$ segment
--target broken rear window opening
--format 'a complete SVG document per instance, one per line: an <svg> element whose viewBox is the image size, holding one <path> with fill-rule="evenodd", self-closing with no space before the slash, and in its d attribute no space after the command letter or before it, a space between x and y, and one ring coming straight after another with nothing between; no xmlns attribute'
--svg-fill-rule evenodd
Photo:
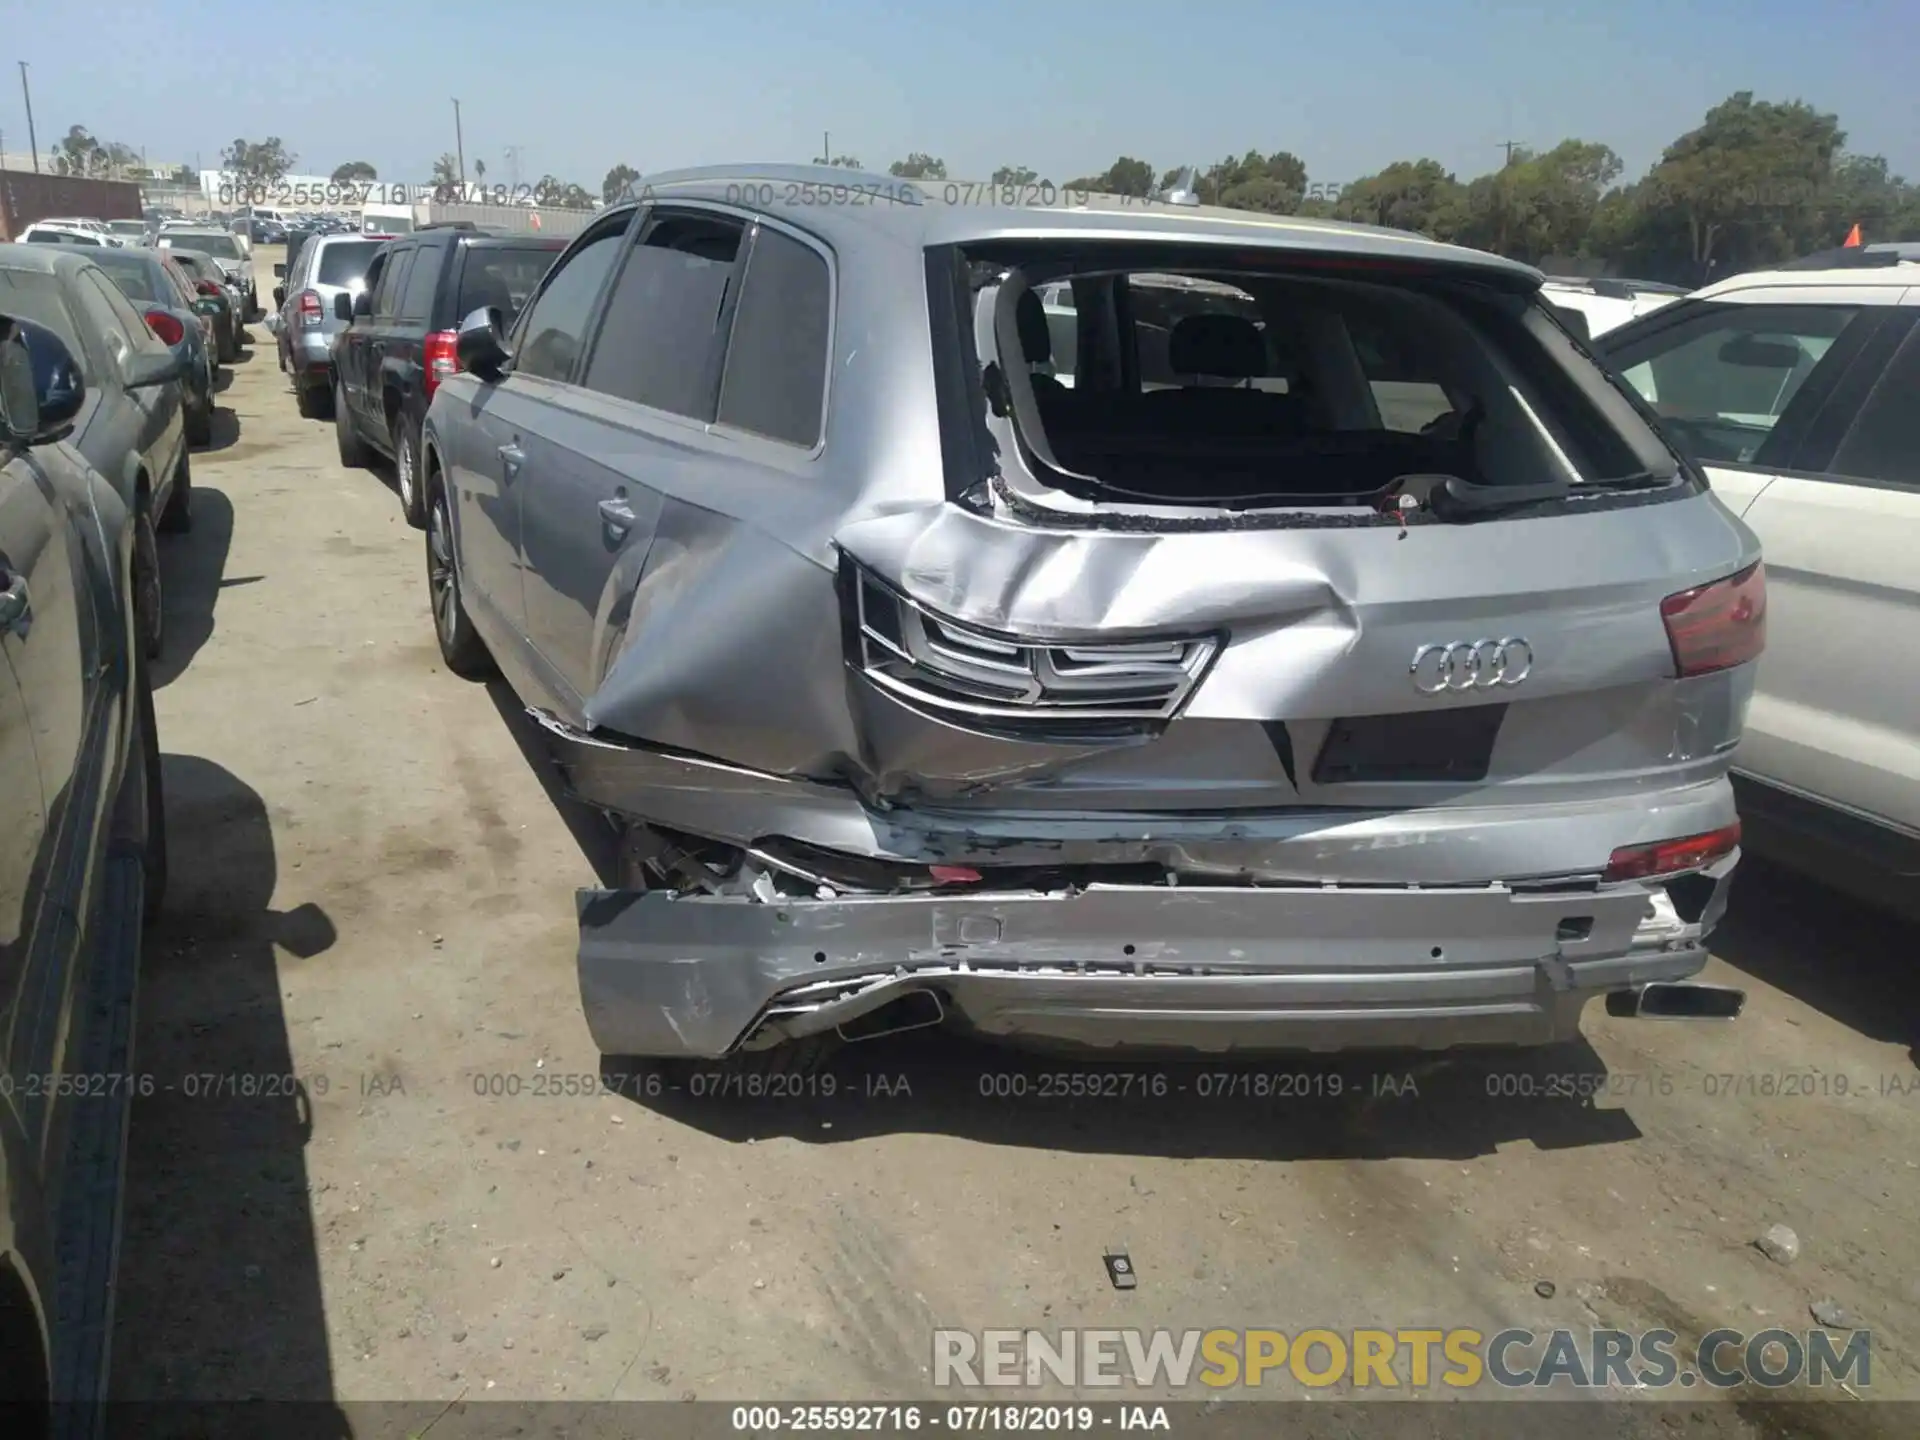
<svg viewBox="0 0 1920 1440"><path fill-rule="evenodd" d="M1000 482L1018 501L1051 509L1067 496L1088 506L1200 511L1317 510L1390 525L1420 507L1445 511L1460 496L1459 512L1595 496L1602 491L1669 488L1690 473L1543 311L1538 297L1420 268L1334 265L1320 257L1167 254L1168 265L1082 246L1071 254L966 255L979 403L999 460Z"/></svg>

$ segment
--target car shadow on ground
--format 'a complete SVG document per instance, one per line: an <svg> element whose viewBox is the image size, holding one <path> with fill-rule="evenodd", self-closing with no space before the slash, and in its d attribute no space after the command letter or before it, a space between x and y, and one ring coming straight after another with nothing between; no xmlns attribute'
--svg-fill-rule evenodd
<svg viewBox="0 0 1920 1440"><path fill-rule="evenodd" d="M1209 1060L1057 1057L989 1044L946 1029L931 1029L845 1045L811 1073L753 1077L707 1065L648 1066L602 1061L607 1087L679 1123L734 1142L782 1137L826 1145L894 1133L939 1133L1001 1146L1084 1153L1250 1160L1475 1158L1522 1139L1545 1151L1633 1141L1643 1134L1625 1107L1598 1108L1582 1096L1604 1083L1606 1065L1584 1040L1523 1052L1294 1054Z"/></svg>
<svg viewBox="0 0 1920 1440"><path fill-rule="evenodd" d="M162 537L160 548L164 625L163 653L150 665L155 689L160 689L182 674L214 632L216 603L222 590L261 581L262 576L225 577L224 569L232 541L235 509L224 491L196 483L192 493L193 530L182 535Z"/></svg>
<svg viewBox="0 0 1920 1440"><path fill-rule="evenodd" d="M171 754L162 759L172 876L162 914L145 938L135 1070L152 1078L151 1093L137 1094L131 1120L113 1371L115 1400L192 1404L257 1399L329 1402L332 1372L305 1155L312 1128L312 1100L293 1063L278 968L323 953L336 941L333 923L316 904L274 911L277 869L270 823L262 797L240 778L205 758ZM164 1433L164 1413L136 1405L122 1410L111 1427L116 1437ZM302 1433L349 1432L326 1424L325 1403L304 1406ZM192 1434L225 1428L196 1423Z"/></svg>
<svg viewBox="0 0 1920 1440"><path fill-rule="evenodd" d="M1869 1039L1903 1045L1917 1066L1920 1058L1920 923L1829 886L1819 879L1746 854L1737 870L1726 917L1712 938L1715 954L1749 975L1787 993Z"/></svg>
<svg viewBox="0 0 1920 1440"><path fill-rule="evenodd" d="M206 443L195 447L195 455L212 455L232 448L239 443L241 432L239 417L234 410L216 405L211 410L209 420L209 437Z"/></svg>

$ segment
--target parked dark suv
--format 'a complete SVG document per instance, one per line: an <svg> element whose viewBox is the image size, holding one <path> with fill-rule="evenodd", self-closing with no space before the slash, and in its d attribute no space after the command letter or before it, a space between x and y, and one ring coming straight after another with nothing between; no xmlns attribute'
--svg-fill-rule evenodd
<svg viewBox="0 0 1920 1440"><path fill-rule="evenodd" d="M455 336L460 320L482 306L499 309L503 326L510 326L567 240L529 235L503 235L466 226L429 226L393 243L370 263L361 292L335 296L335 315L349 323L339 335L333 353L334 415L341 463L351 468L368 464L370 446L393 459L402 509L411 525L424 528L425 512L417 477L421 424L436 385L455 370Z"/></svg>

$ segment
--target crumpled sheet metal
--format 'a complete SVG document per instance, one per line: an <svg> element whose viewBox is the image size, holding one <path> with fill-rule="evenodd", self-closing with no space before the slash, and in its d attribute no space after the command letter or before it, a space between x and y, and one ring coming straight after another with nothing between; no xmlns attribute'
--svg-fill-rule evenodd
<svg viewBox="0 0 1920 1440"><path fill-rule="evenodd" d="M1435 703L1408 685L1408 658L1422 645L1524 618L1538 661L1526 692L1531 701L1657 681L1671 674L1656 601L1691 578L1674 557L1725 552L1728 522L1709 497L1663 506L1656 535L1637 511L1534 519L1491 554L1471 526L1331 531L1311 529L1154 534L1047 529L941 502L850 520L821 536L779 534L678 500L667 501L634 594L620 652L578 719L644 743L705 756L765 773L848 783L870 800L954 797L1029 780L1147 744L1138 737L1062 744L991 737L911 711L880 692L846 666L836 564L842 550L909 598L953 619L1035 640L1118 638L1141 633L1231 634L1183 712L1183 720L1311 722L1404 711Z"/></svg>

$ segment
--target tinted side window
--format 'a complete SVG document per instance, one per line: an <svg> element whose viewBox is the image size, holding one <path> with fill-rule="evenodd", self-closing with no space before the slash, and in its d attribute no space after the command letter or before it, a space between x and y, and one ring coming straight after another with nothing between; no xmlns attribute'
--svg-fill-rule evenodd
<svg viewBox="0 0 1920 1440"><path fill-rule="evenodd" d="M398 317L409 320L425 320L430 313L446 250L442 247L424 247L416 252L398 308Z"/></svg>
<svg viewBox="0 0 1920 1440"><path fill-rule="evenodd" d="M523 340L516 353L516 372L557 381L569 381L584 345L587 323L603 282L619 254L625 231L614 229L593 239L557 270L525 316L521 332Z"/></svg>
<svg viewBox="0 0 1920 1440"><path fill-rule="evenodd" d="M1708 302L1685 320L1615 347L1605 347L1608 361L1659 415L1671 439L1692 458L1701 462L1766 463L1761 449L1815 369L1860 313L1852 307L1815 305L1775 306Z"/></svg>
<svg viewBox="0 0 1920 1440"><path fill-rule="evenodd" d="M411 269L414 256L411 248L403 248L390 255L383 270L381 280L372 303L373 317L383 319L392 318L396 312L397 304Z"/></svg>
<svg viewBox="0 0 1920 1440"><path fill-rule="evenodd" d="M809 448L819 443L827 368L831 294L828 264L817 251L779 232L762 227L753 244L728 347L718 411L719 422Z"/></svg>
<svg viewBox="0 0 1920 1440"><path fill-rule="evenodd" d="M712 216L664 214L652 221L642 242L630 251L617 281L584 383L593 390L673 413L704 420L714 416L713 371L722 310L744 232L739 224Z"/></svg>
<svg viewBox="0 0 1920 1440"><path fill-rule="evenodd" d="M1868 396L1827 468L1834 474L1920 487L1920 327L1913 331Z"/></svg>

